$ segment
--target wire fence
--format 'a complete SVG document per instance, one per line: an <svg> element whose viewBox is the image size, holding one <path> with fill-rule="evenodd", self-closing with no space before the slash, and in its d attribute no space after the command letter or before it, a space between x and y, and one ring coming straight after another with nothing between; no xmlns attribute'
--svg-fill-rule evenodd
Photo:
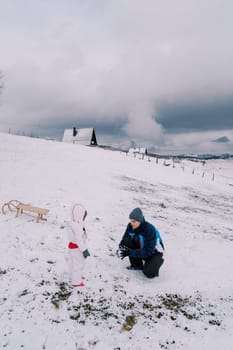
<svg viewBox="0 0 233 350"><path fill-rule="evenodd" d="M199 160L194 162L200 166L195 168L186 162L193 162L189 160L185 160L175 157L163 157L154 155L150 155L137 152L126 152L126 156L145 161L154 163L157 165L161 165L172 168L180 168L182 172L190 173L195 176L198 176L204 179L204 178L214 182L215 181L223 183L233 187L233 176L224 175L219 173L216 169L206 169L207 162L204 160Z"/></svg>

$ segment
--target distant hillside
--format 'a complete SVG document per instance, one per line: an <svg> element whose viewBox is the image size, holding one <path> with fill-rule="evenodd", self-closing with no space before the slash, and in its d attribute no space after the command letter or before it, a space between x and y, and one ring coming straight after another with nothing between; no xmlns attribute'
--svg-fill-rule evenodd
<svg viewBox="0 0 233 350"><path fill-rule="evenodd" d="M189 155L182 154L177 156L178 158L189 159L198 159L203 160L220 159L233 159L233 155L228 153L223 154L219 155L207 154Z"/></svg>

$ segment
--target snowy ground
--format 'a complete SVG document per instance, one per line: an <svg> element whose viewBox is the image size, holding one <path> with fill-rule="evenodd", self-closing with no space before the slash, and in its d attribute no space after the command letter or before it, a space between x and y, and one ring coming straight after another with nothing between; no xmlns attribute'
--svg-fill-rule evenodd
<svg viewBox="0 0 233 350"><path fill-rule="evenodd" d="M65 349L70 350L98 349L117 350L163 349L206 350L232 349L233 331L233 256L232 252L233 246L233 160L208 161L204 164L184 161L173 166L164 166L162 161L134 159L122 153L50 141L0 134L0 204L16 199L22 202L49 209L47 220L36 224L33 214L23 214L16 218L14 212L0 213L1 244L0 249L0 333L0 347L9 350ZM161 269L159 278L148 280L138 271L127 271L128 260L119 260L115 253L128 220L128 214L135 206L140 206L143 210L147 220L155 224L161 233L166 247L165 262ZM69 285L69 256L65 226L69 219L69 208L74 202L82 203L88 210L87 224L88 246L91 256L86 263L86 287L77 290Z"/></svg>

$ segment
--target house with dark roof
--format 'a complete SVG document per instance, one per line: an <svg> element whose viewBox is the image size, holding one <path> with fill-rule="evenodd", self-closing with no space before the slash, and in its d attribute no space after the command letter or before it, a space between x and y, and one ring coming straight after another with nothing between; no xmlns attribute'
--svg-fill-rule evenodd
<svg viewBox="0 0 233 350"><path fill-rule="evenodd" d="M95 130L94 128L81 128L79 129L75 127L72 127L74 128L64 130L63 141L62 139L63 142L74 143L90 146L96 146L97 144L97 140Z"/></svg>

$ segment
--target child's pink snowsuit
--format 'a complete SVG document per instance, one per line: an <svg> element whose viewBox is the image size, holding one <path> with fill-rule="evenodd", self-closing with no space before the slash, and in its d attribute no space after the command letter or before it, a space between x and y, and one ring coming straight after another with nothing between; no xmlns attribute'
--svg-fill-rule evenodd
<svg viewBox="0 0 233 350"><path fill-rule="evenodd" d="M86 214L86 210L82 205L78 204L74 204L71 208L71 221L67 228L68 233L70 242L69 241L68 247L70 251L71 261L71 282L73 286L84 286L83 278L83 272L85 264L85 258L90 255L87 249L86 242L86 233L84 225L84 222Z"/></svg>

